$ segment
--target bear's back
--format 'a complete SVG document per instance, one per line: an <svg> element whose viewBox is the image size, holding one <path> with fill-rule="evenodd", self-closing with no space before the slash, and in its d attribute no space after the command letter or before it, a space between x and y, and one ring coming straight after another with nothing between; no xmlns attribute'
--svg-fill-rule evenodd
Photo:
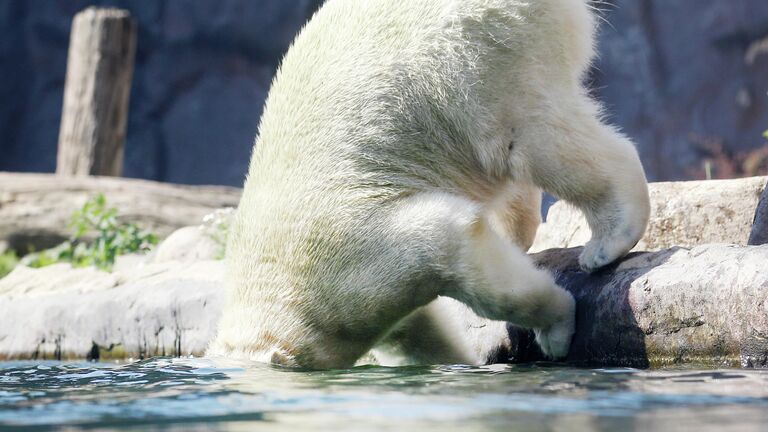
<svg viewBox="0 0 768 432"><path fill-rule="evenodd" d="M329 0L303 29L282 62L267 99L235 227L238 239L230 247L230 255L242 255L242 266L251 268L254 259L317 262L317 257L327 256L329 251L317 245L330 245L364 228L361 224L388 202L426 190L453 191L481 201L488 200L509 177L506 164L507 143L495 143L498 126L489 108L499 98L486 75L496 68L512 67L518 56L529 62L527 50L538 43L528 24L548 8L583 6L583 0L538 0L532 3L513 0L415 0L404 2L381 0ZM550 21L556 24L566 15L555 15Z"/></svg>

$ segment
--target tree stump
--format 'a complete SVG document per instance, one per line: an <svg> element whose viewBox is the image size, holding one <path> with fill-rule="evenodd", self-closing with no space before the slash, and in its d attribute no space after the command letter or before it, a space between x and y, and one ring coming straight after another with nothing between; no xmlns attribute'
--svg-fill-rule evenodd
<svg viewBox="0 0 768 432"><path fill-rule="evenodd" d="M123 10L91 7L77 14L73 21L69 50L57 162L56 174L81 176L88 175L118 176L122 175L123 148L128 110L129 95L133 71L136 35L136 26L129 13Z"/></svg>

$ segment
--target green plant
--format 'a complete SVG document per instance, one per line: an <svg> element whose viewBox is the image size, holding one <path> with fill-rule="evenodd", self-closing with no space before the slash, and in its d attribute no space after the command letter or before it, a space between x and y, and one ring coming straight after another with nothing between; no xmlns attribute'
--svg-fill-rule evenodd
<svg viewBox="0 0 768 432"><path fill-rule="evenodd" d="M203 224L199 227L204 233L216 243L217 247L215 259L223 259L225 254L227 240L231 223L236 209L229 207L226 208L218 209L207 215L203 219Z"/></svg>
<svg viewBox="0 0 768 432"><path fill-rule="evenodd" d="M43 267L61 262L68 262L70 261L72 245L70 241L68 241L54 247L35 253L31 253L25 256L21 259L21 263L29 267L36 268Z"/></svg>
<svg viewBox="0 0 768 432"><path fill-rule="evenodd" d="M25 264L31 267L41 267L59 262L69 262L75 267L83 267L92 265L104 270L111 270L117 256L130 253L145 252L158 242L154 234L142 232L135 224L119 222L117 218L117 209L106 207L106 200L101 193L86 202L81 209L74 213L70 223L73 233L71 239L53 248L34 254L25 260Z"/></svg>
<svg viewBox="0 0 768 432"><path fill-rule="evenodd" d="M6 251L0 255L0 278L5 276L12 271L14 267L18 264L19 260L15 252L13 251Z"/></svg>

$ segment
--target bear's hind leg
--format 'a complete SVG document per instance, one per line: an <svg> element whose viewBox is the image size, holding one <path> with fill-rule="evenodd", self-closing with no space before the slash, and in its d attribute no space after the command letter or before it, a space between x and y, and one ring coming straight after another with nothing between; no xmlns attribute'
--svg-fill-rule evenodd
<svg viewBox="0 0 768 432"><path fill-rule="evenodd" d="M533 244L538 227L541 222L541 211L542 193L539 188L531 184L510 182L505 193L499 196L491 207L489 218L493 226L499 233L508 238L524 251L528 251Z"/></svg>
<svg viewBox="0 0 768 432"><path fill-rule="evenodd" d="M429 304L418 309L402 320L371 352L381 365L392 366L436 364L464 364L475 365L484 364L486 360L473 348L465 327L466 319L455 311L463 305L450 298L440 297ZM503 339L504 334L497 334L495 340L496 344Z"/></svg>

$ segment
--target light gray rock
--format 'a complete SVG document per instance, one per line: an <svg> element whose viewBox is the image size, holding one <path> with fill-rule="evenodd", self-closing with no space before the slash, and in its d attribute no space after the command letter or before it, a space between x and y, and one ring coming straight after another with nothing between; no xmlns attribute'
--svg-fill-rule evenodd
<svg viewBox="0 0 768 432"><path fill-rule="evenodd" d="M207 234L201 226L192 226L181 228L173 232L169 237L159 244L155 251L154 255L153 262L158 263L171 261L192 262L203 260L214 260L220 258L222 246Z"/></svg>
<svg viewBox="0 0 768 432"><path fill-rule="evenodd" d="M157 355L202 355L209 341L214 335L220 314L222 297L223 261L199 261L191 263L174 262L133 266L130 270L107 273L91 268L72 269L68 264L59 264L39 269L19 267L0 281L0 359L91 358L108 359L140 358Z"/></svg>
<svg viewBox="0 0 768 432"><path fill-rule="evenodd" d="M752 177L743 179L653 183L649 184L651 204L651 214L648 228L645 235L633 250L638 251L656 251L676 246L689 247L710 243L727 243L746 245L749 237L758 201L766 186L767 177ZM530 252L538 252L552 248L566 248L584 245L589 240L591 233L581 211L561 201L550 207L546 222L540 226Z"/></svg>
<svg viewBox="0 0 768 432"><path fill-rule="evenodd" d="M655 365L694 363L699 365L757 367L768 367L768 270L768 246L740 246L712 244L689 249L675 248L657 252L633 254L618 264L594 274L586 274L577 267L579 248L551 250L532 256L537 264L555 273L557 282L573 293L577 301L577 331L567 360L577 364L644 367ZM145 263L133 261L134 265L109 274L91 268L73 269L64 263L36 270L20 267L0 281L0 359L61 358L138 358L156 355L202 355L215 330L222 308L224 263L220 261ZM525 362L543 359L530 332L508 325L505 333L503 324L458 314L456 320L470 330L477 349L496 362Z"/></svg>
<svg viewBox="0 0 768 432"><path fill-rule="evenodd" d="M235 207L226 207L214 211L204 216L200 225L182 228L176 231L163 241L154 252L152 259L153 262L179 261L190 262L205 260L223 259L224 255L229 228L236 211Z"/></svg>

